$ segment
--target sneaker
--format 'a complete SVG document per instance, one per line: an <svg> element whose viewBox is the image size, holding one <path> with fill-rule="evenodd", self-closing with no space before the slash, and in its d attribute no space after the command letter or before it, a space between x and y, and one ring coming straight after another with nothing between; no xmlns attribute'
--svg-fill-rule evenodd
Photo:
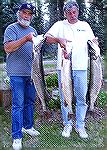
<svg viewBox="0 0 107 150"><path fill-rule="evenodd" d="M13 142L12 146L14 150L21 150L22 148L22 139L14 139Z"/></svg>
<svg viewBox="0 0 107 150"><path fill-rule="evenodd" d="M76 129L79 134L80 137L83 138L88 138L88 134L86 132L85 128L79 128L77 129Z"/></svg>
<svg viewBox="0 0 107 150"><path fill-rule="evenodd" d="M68 137L66 138L70 137L70 133L72 132L72 126L70 125L66 125L64 128L63 133L62 131L62 136L64 137Z"/></svg>
<svg viewBox="0 0 107 150"><path fill-rule="evenodd" d="M25 133L27 133L32 136L36 136L40 134L38 131L36 131L33 127L29 129L22 128L22 132Z"/></svg>

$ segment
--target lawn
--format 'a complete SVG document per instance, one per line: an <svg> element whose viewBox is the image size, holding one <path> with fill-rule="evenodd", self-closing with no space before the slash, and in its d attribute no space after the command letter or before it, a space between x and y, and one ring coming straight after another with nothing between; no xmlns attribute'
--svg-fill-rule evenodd
<svg viewBox="0 0 107 150"><path fill-rule="evenodd" d="M65 138L61 136L61 132L63 129L61 123L59 123L58 119L57 121L53 120L53 122L43 122L38 125L40 126L37 126L37 115L35 115L35 126L37 129L41 134L40 135L36 137L32 137L27 135L24 135L23 140L23 150L67 150L96 150L98 149L103 150L107 150L107 116L103 116L103 110L101 109L97 115L98 116L94 115L96 116L87 115L86 120L86 128L89 135L89 138L87 139L83 139L79 138L78 134L76 133L74 129L73 130L71 134L70 138ZM2 109L0 117L0 142L1 140L0 148L4 150L12 150L11 144L12 146L11 131L11 113L7 111L8 112L4 112Z"/></svg>

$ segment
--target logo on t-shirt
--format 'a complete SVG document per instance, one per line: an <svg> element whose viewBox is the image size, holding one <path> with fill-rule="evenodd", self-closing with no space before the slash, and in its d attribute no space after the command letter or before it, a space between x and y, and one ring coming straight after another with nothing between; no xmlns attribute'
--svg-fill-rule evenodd
<svg viewBox="0 0 107 150"><path fill-rule="evenodd" d="M82 31L86 31L83 29L77 29L78 32Z"/></svg>

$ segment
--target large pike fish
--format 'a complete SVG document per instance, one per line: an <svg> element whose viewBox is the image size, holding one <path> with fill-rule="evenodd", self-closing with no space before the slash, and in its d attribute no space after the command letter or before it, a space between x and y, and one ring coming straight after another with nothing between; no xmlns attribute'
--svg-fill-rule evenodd
<svg viewBox="0 0 107 150"><path fill-rule="evenodd" d="M88 41L89 46L90 60L89 67L90 65L90 73L88 89L87 94L89 106L89 111L93 111L94 109L94 105L96 101L102 85L102 66L100 54L100 49L94 42L90 41Z"/></svg>
<svg viewBox="0 0 107 150"><path fill-rule="evenodd" d="M92 41L88 41L88 43L90 46L89 50L90 56L90 76L88 88L87 94L89 107L89 110L92 111L94 110L94 105L96 101L98 95L100 91L102 83L102 68L100 54L100 48L93 42ZM72 75L72 63L71 59L73 59L70 57L66 59L63 52L62 57L62 61L61 74L62 90L64 95L64 99L66 106L69 110L70 115L71 114L73 113L72 108L72 101L74 96L73 85L73 81L71 77Z"/></svg>
<svg viewBox="0 0 107 150"><path fill-rule="evenodd" d="M43 67L42 52L43 52L41 48L42 45L45 39L44 39L43 35L38 35L37 37L33 37L33 56L32 71L32 78L34 82L35 87L37 92L38 97L39 97L42 104L43 110L45 113L47 109L46 102L48 99L49 101L49 96L46 86L44 78L44 71Z"/></svg>
<svg viewBox="0 0 107 150"><path fill-rule="evenodd" d="M65 53L62 49L62 60L61 73L61 77L62 89L64 97L64 103L66 107L68 107L69 112L68 117L73 114L72 105L73 94L73 90L72 77L71 79L72 75L72 60L71 62L72 51L71 53L72 46L70 50L67 49L67 53L70 55L66 56L69 58L66 58Z"/></svg>

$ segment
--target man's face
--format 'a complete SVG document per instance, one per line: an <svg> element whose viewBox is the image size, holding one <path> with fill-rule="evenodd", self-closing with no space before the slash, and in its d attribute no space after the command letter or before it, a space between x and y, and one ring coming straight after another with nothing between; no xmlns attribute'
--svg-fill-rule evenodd
<svg viewBox="0 0 107 150"><path fill-rule="evenodd" d="M25 20L30 21L32 18L32 11L27 9L24 9L20 11L20 17Z"/></svg>
<svg viewBox="0 0 107 150"><path fill-rule="evenodd" d="M21 25L26 27L30 25L32 18L32 11L27 9L22 9L24 10L20 10L18 14L18 21Z"/></svg>
<svg viewBox="0 0 107 150"><path fill-rule="evenodd" d="M69 23L73 24L77 22L78 20L79 11L78 10L74 5L70 10L66 10L64 13Z"/></svg>

